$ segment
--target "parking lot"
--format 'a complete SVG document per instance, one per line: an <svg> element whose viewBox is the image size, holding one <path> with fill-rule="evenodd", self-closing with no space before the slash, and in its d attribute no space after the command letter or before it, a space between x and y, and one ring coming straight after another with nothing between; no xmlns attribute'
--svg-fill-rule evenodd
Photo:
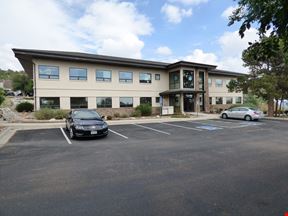
<svg viewBox="0 0 288 216"><path fill-rule="evenodd" d="M284 215L288 210L288 170L288 121L249 121L216 119L214 120L166 122L160 123L116 125L110 127L109 135L105 138L86 138L70 140L66 131L62 128L18 131L12 139L0 151L0 215L70 215L166 215L234 215L257 216Z"/></svg>

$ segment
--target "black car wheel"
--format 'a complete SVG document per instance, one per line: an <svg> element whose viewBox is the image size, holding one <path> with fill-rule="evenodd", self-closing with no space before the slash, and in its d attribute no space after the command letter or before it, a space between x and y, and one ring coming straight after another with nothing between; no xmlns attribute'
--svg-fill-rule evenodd
<svg viewBox="0 0 288 216"><path fill-rule="evenodd" d="M252 119L250 115L247 115L243 118L247 121L251 121Z"/></svg>
<svg viewBox="0 0 288 216"><path fill-rule="evenodd" d="M70 127L69 131L69 135L70 139L74 139L76 137L74 133L72 128Z"/></svg>
<svg viewBox="0 0 288 216"><path fill-rule="evenodd" d="M225 114L222 114L222 118L225 119L229 118L228 117L227 114L223 113Z"/></svg>

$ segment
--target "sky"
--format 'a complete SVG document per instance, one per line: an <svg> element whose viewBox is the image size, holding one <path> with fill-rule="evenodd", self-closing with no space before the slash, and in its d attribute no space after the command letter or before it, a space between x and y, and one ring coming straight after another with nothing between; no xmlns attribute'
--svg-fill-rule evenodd
<svg viewBox="0 0 288 216"><path fill-rule="evenodd" d="M14 56L11 48L36 49L69 51L86 52L96 54L169 62L175 62L180 60L217 65L217 69L229 70L239 72L248 72L243 66L241 58L242 51L248 47L248 42L252 42L258 39L256 28L251 28L242 40L238 33L239 24L228 26L228 18L237 4L232 0L47 0L43 1L35 0L1 0L0 17L0 69L23 70L20 64Z"/></svg>

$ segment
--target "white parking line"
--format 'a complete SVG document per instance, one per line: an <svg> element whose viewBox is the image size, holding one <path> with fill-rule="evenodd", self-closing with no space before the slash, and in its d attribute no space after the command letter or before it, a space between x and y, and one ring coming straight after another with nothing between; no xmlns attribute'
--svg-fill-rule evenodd
<svg viewBox="0 0 288 216"><path fill-rule="evenodd" d="M182 126L173 124L165 123L160 123L162 124L176 127L187 129L191 130L202 131L201 129L194 128Z"/></svg>
<svg viewBox="0 0 288 216"><path fill-rule="evenodd" d="M159 130L149 127L137 124L133 124L133 125L147 129L161 133L168 135L170 135L170 133Z"/></svg>
<svg viewBox="0 0 288 216"><path fill-rule="evenodd" d="M61 132L62 130L63 135L68 143L68 144L72 144L72 143L68 137L67 136L63 129L64 128L60 128Z"/></svg>
<svg viewBox="0 0 288 216"><path fill-rule="evenodd" d="M128 139L128 137L121 134L113 130L109 129L109 131L124 138L127 139Z"/></svg>

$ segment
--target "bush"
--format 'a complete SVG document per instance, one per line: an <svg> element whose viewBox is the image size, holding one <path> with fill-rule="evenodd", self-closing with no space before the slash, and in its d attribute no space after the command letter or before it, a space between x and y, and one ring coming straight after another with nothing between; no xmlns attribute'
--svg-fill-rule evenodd
<svg viewBox="0 0 288 216"><path fill-rule="evenodd" d="M119 118L120 116L120 114L119 113L115 113L114 116L115 118Z"/></svg>
<svg viewBox="0 0 288 216"><path fill-rule="evenodd" d="M57 109L53 109L46 108L42 109L38 111L36 111L34 115L35 115L36 119L41 120L49 120L54 118L57 119L62 119L66 118L69 111Z"/></svg>
<svg viewBox="0 0 288 216"><path fill-rule="evenodd" d="M121 115L121 118L128 118L129 117L128 114L124 113Z"/></svg>
<svg viewBox="0 0 288 216"><path fill-rule="evenodd" d="M16 107L17 108L15 108L17 112L32 112L34 108L34 105L32 103L28 102L21 102L23 103L19 103Z"/></svg>
<svg viewBox="0 0 288 216"><path fill-rule="evenodd" d="M5 98L4 90L1 88L0 89L0 105L4 102Z"/></svg>
<svg viewBox="0 0 288 216"><path fill-rule="evenodd" d="M141 117L141 111L140 110L136 110L130 115L133 117Z"/></svg>
<svg viewBox="0 0 288 216"><path fill-rule="evenodd" d="M112 120L112 116L108 115L107 118L107 120Z"/></svg>
<svg viewBox="0 0 288 216"><path fill-rule="evenodd" d="M152 113L152 106L149 104L141 104L136 107L136 111L138 110L140 111L142 116L150 116Z"/></svg>

